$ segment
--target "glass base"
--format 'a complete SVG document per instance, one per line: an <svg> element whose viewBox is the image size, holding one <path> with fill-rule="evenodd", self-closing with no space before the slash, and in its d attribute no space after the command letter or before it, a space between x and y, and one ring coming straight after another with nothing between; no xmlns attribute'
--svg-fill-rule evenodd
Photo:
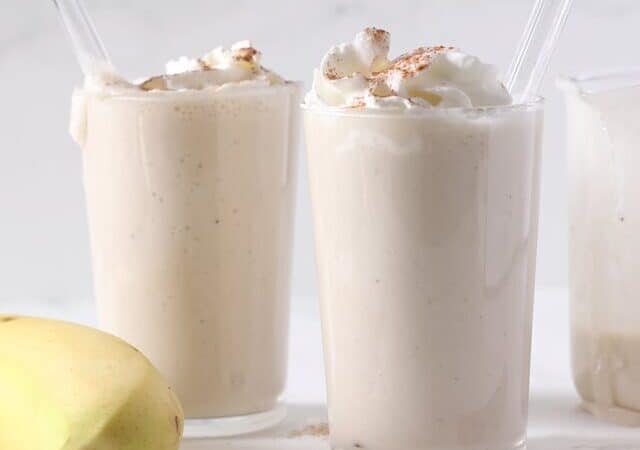
<svg viewBox="0 0 640 450"><path fill-rule="evenodd" d="M622 408L615 406L600 405L592 402L583 401L582 408L597 418L601 420L623 426L632 427L640 427L640 411L636 411Z"/></svg>
<svg viewBox="0 0 640 450"><path fill-rule="evenodd" d="M214 438L234 436L257 432L273 427L280 423L286 416L286 406L283 404L278 404L275 408L269 411L241 416L236 416L217 418L191 419L185 419L183 439L195 439Z"/></svg>
<svg viewBox="0 0 640 450"><path fill-rule="evenodd" d="M527 443L526 439L523 439L514 444L505 447L503 444L497 445L492 445L485 442L481 444L465 445L458 444L444 445L446 446L438 445L434 446L434 443L423 443L417 447L411 446L410 447L402 446L400 450L476 450L480 449L493 450L527 450ZM331 442L331 450L357 450L364 447L360 444L350 445L346 446L342 445L336 445ZM376 447L376 449L389 450L399 450L397 446L392 447L384 446L382 447Z"/></svg>

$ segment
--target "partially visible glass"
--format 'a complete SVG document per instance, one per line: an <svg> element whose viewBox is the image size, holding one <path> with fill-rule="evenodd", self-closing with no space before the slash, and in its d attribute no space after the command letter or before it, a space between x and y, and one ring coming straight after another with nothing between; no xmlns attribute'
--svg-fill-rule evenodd
<svg viewBox="0 0 640 450"><path fill-rule="evenodd" d="M509 450L525 448L529 379L531 329L538 214L540 155L544 103L537 98L526 104L489 108L380 112L311 107L305 110L305 127L315 232L332 448L343 450L368 449L383 450Z"/></svg>
<svg viewBox="0 0 640 450"><path fill-rule="evenodd" d="M640 426L640 236L640 176L636 173L640 165L640 68L573 77L562 77L557 83L566 95L568 126L569 211L570 230L569 239L572 357L574 381L585 408L600 418L626 425Z"/></svg>
<svg viewBox="0 0 640 450"><path fill-rule="evenodd" d="M283 418L283 408L277 404L286 380L291 260L298 143L300 84L290 83L270 87L250 86L221 90L136 92L111 95L81 91L75 99L87 121L78 136L83 148L84 178L92 247L94 276L100 326L123 338L144 352L174 387L185 409L185 437L230 435L250 432L273 425Z"/></svg>

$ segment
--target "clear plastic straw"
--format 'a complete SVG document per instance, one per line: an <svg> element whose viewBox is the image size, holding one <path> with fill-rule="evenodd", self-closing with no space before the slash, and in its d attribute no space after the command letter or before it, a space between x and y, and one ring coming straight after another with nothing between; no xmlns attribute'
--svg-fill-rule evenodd
<svg viewBox="0 0 640 450"><path fill-rule="evenodd" d="M85 76L89 76L102 68L112 68L107 52L98 35L91 19L81 0L52 0L60 15L64 26L68 34L78 61Z"/></svg>
<svg viewBox="0 0 640 450"><path fill-rule="evenodd" d="M506 84L508 90L514 97L514 102L519 102L537 94L554 52L559 37L566 23L572 4L574 0L537 0L530 17L524 34L508 73Z"/></svg>

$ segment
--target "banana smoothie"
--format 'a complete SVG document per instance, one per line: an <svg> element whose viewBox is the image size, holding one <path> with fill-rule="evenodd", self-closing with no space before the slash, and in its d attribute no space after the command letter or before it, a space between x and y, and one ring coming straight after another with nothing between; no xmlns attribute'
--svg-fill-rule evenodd
<svg viewBox="0 0 640 450"><path fill-rule="evenodd" d="M182 58L167 65L167 73L132 85L109 71L88 79L85 87L75 93L70 132L83 150L85 187L92 249L95 289L101 326L142 350L173 385L183 404L186 418L216 418L247 415L272 411L285 385L287 350L289 290L296 169L299 87L260 66L260 53L246 41L227 49L219 48L199 59Z"/></svg>
<svg viewBox="0 0 640 450"><path fill-rule="evenodd" d="M527 414L531 328L537 230L539 166L543 106L539 100L515 106L493 67L450 46L422 47L394 59L389 59L389 33L369 27L357 35L354 41L331 48L316 71L313 88L305 99L305 124L314 218L332 449L339 450L511 450L524 447Z"/></svg>

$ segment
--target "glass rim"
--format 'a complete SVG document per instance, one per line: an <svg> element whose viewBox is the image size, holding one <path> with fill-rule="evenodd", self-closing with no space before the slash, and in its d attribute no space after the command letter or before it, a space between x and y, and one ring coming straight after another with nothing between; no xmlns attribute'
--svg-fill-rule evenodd
<svg viewBox="0 0 640 450"><path fill-rule="evenodd" d="M390 109L354 108L349 108L334 106L301 104L301 109L306 112L331 115L336 115L356 117L376 116L376 117L388 115L400 117L417 117L444 116L454 114L470 114L475 115L482 114L501 113L515 111L537 110L542 109L546 101L545 97L536 95L530 97L524 101L516 103L501 105L470 107L430 108L415 108L411 109L401 108Z"/></svg>
<svg viewBox="0 0 640 450"><path fill-rule="evenodd" d="M128 90L124 89L120 92L117 91L113 92L97 90L88 90L82 87L76 88L73 93L73 96L80 95L93 95L101 97L120 100L143 101L172 101L181 100L204 101L213 98L240 97L254 95L260 92L276 91L282 89L289 89L297 91L302 94L304 86L303 81L293 81L287 80L281 84L263 85L241 84L229 83L229 87L217 86L213 86L202 89L158 90L145 91L143 90Z"/></svg>
<svg viewBox="0 0 640 450"><path fill-rule="evenodd" d="M605 92L628 87L640 86L640 66L634 66L632 67L621 67L583 72L576 74L560 74L556 79L556 85L561 91L566 92L592 93L597 92Z"/></svg>

